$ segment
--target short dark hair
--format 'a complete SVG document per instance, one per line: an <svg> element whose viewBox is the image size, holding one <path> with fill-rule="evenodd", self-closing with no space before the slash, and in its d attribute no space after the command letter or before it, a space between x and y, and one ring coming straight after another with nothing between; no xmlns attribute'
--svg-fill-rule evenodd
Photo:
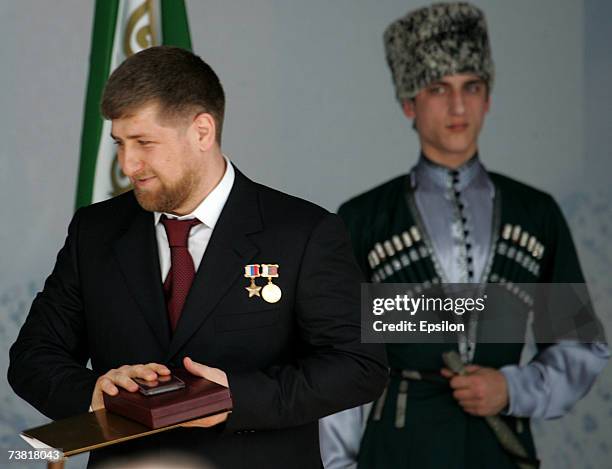
<svg viewBox="0 0 612 469"><path fill-rule="evenodd" d="M206 112L213 116L216 126L216 140L220 145L225 106L225 95L219 79L213 69L198 56L181 48L169 46L158 46L148 48L131 56L115 69L106 83L101 103L101 113L105 119L117 119L151 102L159 102L161 116L165 118L177 118L189 113Z"/></svg>

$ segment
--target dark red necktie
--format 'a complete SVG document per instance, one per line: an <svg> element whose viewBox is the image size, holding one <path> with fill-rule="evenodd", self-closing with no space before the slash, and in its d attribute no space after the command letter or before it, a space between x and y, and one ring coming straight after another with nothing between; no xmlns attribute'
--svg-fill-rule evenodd
<svg viewBox="0 0 612 469"><path fill-rule="evenodd" d="M184 220L170 219L163 215L161 221L166 231L168 239L171 255L171 267L164 284L164 290L169 318L170 324L173 332L175 330L183 308L186 299L195 276L194 262L188 250L188 241L190 229L201 222L197 219Z"/></svg>

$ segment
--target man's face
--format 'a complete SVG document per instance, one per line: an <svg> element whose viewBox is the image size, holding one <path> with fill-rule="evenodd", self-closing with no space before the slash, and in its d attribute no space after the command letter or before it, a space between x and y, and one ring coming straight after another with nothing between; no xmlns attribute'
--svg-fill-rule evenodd
<svg viewBox="0 0 612 469"><path fill-rule="evenodd" d="M137 200L145 210L162 212L183 213L184 207L192 205L192 199L196 193L201 180L202 162L193 137L193 130L188 122L176 120L168 121L160 119L157 104L148 104L123 117L113 120L111 134L117 145L118 160L123 172L132 182Z"/></svg>
<svg viewBox="0 0 612 469"><path fill-rule="evenodd" d="M477 151L477 141L485 116L489 109L490 102L485 82L477 76L472 74L459 74L445 77L439 81L433 83L421 90L413 100L404 102L404 112L408 118L413 119L421 142L422 148L426 155L437 163L454 167L458 166L471 157Z"/></svg>

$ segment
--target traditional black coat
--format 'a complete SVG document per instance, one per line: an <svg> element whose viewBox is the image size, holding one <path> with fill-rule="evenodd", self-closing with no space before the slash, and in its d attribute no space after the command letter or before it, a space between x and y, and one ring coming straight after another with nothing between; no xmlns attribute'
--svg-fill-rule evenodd
<svg viewBox="0 0 612 469"><path fill-rule="evenodd" d="M382 408L377 412L372 412L363 438L359 456L359 467L376 469L393 468L513 468L517 466L504 451L483 419L466 414L454 399L449 387L421 381L406 381L393 375ZM493 206L491 249L482 282L540 283L583 283L583 277L568 227L558 206L551 196L499 174L489 173L496 191ZM392 180L349 201L338 212L347 224L358 261L367 278L372 282L417 283L441 282L443 276L429 237L416 207L410 174ZM436 373L444 366L440 355L450 347L443 344L387 344L390 368L430 371ZM497 368L519 362L522 344L477 344L473 362L483 366ZM505 417L533 458L535 450L527 419ZM407 387L405 421L398 429L397 423L399 386Z"/></svg>

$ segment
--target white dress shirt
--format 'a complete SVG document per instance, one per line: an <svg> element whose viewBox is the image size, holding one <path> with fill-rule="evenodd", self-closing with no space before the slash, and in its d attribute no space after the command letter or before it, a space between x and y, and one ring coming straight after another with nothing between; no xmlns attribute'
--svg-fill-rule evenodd
<svg viewBox="0 0 612 469"><path fill-rule="evenodd" d="M188 249L193 260L196 273L198 269L212 234L214 228L229 196L235 179L235 171L229 159L224 155L226 170L221 180L202 202L189 214L182 216L178 216L168 213L154 212L154 219L158 249L162 282L166 279L171 266L171 255L166 230L160 221L162 214L167 217L181 220L197 218L202 223L191 228L188 240Z"/></svg>

